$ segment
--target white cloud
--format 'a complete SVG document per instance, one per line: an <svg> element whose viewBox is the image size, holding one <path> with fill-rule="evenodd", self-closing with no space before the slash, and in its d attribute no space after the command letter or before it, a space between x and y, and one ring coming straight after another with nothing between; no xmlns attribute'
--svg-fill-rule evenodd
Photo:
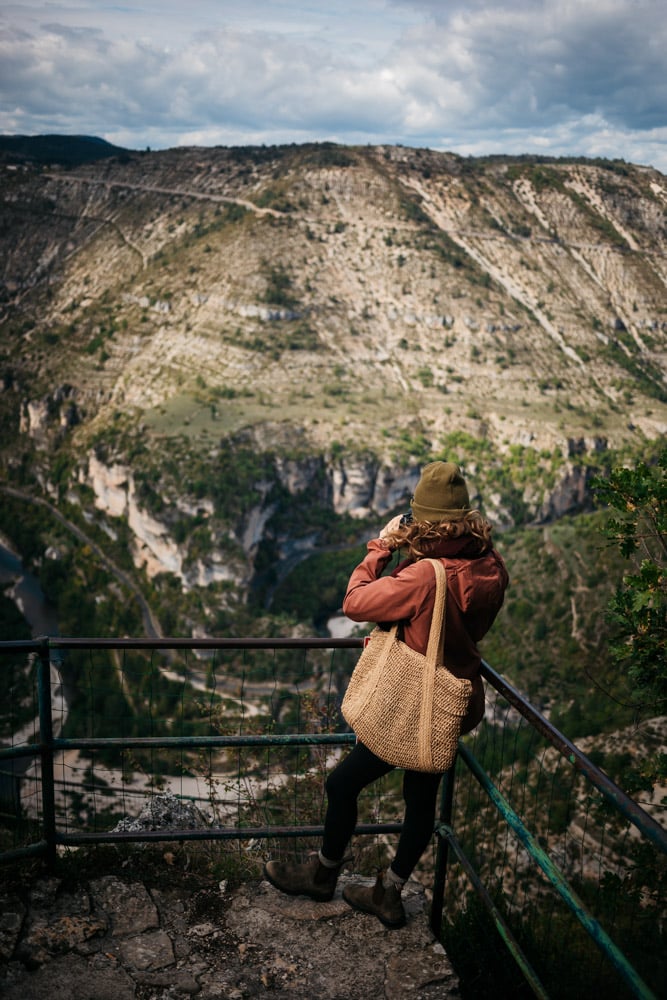
<svg viewBox="0 0 667 1000"><path fill-rule="evenodd" d="M542 3L468 4L444 21L442 17L412 33L398 58L422 67L426 61L436 69L439 80L465 82L466 92L474 94L478 124L532 127L537 123L559 120L571 114L603 113L608 120L630 127L654 127L667 122L667 20L660 17L657 5L643 8L646 16L638 18L630 2L577 3L554 0ZM456 121L457 109L450 107L450 121Z"/></svg>
<svg viewBox="0 0 667 1000"><path fill-rule="evenodd" d="M242 5L221 0L127 2L123 8L82 0L75 5L36 2L5 7L0 22L0 128L6 132L62 131L97 134L131 147L160 147L194 142L222 144L318 140L369 142L393 141L451 149L464 153L542 151L556 154L606 155L651 162L667 172L667 23L660 0L364 0L333 0L329 3L248 0Z"/></svg>

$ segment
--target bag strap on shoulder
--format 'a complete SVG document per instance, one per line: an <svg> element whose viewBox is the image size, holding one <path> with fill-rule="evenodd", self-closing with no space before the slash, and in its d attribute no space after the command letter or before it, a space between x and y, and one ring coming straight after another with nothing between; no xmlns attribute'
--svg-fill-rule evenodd
<svg viewBox="0 0 667 1000"><path fill-rule="evenodd" d="M435 599L426 654L427 660L435 666L444 662L445 611L446 607L446 569L439 559L429 559L435 574L436 586Z"/></svg>

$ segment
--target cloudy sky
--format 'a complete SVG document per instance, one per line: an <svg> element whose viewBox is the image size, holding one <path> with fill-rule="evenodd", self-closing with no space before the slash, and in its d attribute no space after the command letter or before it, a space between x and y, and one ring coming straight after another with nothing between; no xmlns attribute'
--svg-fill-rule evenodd
<svg viewBox="0 0 667 1000"><path fill-rule="evenodd" d="M128 148L297 142L331 140L343 143L399 143L470 154L535 152L544 154L618 157L667 171L667 3L663 0L323 0L81 0L36 0L20 4L4 0L0 6L0 133L60 133L97 135Z"/></svg>

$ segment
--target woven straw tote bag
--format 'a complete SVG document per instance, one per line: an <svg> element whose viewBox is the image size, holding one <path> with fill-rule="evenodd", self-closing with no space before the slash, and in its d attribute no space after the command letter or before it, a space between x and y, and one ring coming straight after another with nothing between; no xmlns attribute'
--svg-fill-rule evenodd
<svg viewBox="0 0 667 1000"><path fill-rule="evenodd" d="M443 664L445 619L446 571L440 560L431 559L436 579L436 596L426 654L420 654L397 638L398 623L388 631L375 627L353 671L342 705L342 714L359 739L376 755L392 765L406 769L442 773L454 764L463 720L472 694L472 683L467 679L456 678Z"/></svg>

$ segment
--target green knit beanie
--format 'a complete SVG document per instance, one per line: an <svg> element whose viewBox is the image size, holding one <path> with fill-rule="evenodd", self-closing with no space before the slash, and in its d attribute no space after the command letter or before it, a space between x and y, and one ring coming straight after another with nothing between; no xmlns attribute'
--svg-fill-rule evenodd
<svg viewBox="0 0 667 1000"><path fill-rule="evenodd" d="M411 503L413 516L416 521L437 522L444 520L461 518L465 512L470 510L470 502L467 487L459 466L451 462L437 461L424 466Z"/></svg>

